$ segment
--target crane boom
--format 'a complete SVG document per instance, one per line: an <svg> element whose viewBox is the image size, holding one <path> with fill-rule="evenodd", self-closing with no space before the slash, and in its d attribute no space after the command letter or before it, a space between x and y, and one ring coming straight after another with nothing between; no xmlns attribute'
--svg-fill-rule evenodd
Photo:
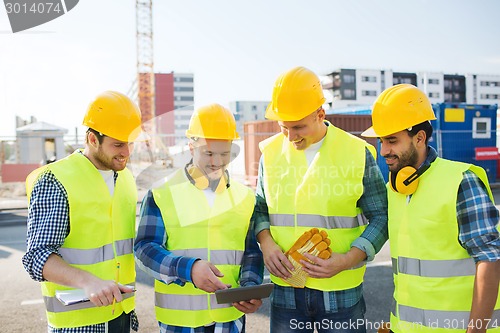
<svg viewBox="0 0 500 333"><path fill-rule="evenodd" d="M142 121L144 130L151 132L155 130L153 123L153 119L155 115L155 101L154 64L153 41L152 3L152 0L136 0L136 28L137 50L137 72L138 94L138 99L142 117Z"/></svg>

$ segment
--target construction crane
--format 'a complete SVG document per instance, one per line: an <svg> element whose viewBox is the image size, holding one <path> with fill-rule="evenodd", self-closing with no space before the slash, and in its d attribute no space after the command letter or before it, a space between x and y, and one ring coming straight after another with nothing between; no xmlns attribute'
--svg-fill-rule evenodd
<svg viewBox="0 0 500 333"><path fill-rule="evenodd" d="M138 101L142 116L143 129L152 134L155 130L154 122L155 110L154 56L153 49L153 32L152 9L152 0L136 0L136 14L137 68Z"/></svg>

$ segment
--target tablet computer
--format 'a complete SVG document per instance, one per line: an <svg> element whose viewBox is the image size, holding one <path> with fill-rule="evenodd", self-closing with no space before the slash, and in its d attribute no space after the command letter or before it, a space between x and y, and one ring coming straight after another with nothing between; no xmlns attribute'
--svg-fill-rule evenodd
<svg viewBox="0 0 500 333"><path fill-rule="evenodd" d="M220 290L215 291L216 300L218 304L230 303L242 301L247 301L253 299L261 299L269 297L273 289L274 285L273 283L266 283L264 284L244 287L232 288Z"/></svg>

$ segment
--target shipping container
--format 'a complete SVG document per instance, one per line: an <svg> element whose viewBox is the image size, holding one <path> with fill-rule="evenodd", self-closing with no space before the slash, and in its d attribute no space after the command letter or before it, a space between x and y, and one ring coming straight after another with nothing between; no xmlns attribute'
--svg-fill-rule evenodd
<svg viewBox="0 0 500 333"><path fill-rule="evenodd" d="M497 174L498 148L496 147L497 137L496 133L497 123L497 104L488 105L456 103L440 103L432 105L437 119L431 122L434 129L431 145L438 150L438 156L448 159L474 164L480 166L485 169L490 183L496 182Z"/></svg>

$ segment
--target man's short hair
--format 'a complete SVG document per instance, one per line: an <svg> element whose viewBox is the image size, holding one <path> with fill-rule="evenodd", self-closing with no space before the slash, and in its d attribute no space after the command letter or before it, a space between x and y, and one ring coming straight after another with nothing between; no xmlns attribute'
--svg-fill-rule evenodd
<svg viewBox="0 0 500 333"><path fill-rule="evenodd" d="M408 129L408 133L410 137L412 137L416 135L419 131L423 130L426 134L426 139L425 143L428 144L429 141L432 136L433 132L433 128L430 122L431 121L425 121L421 123L411 127L411 129Z"/></svg>
<svg viewBox="0 0 500 333"><path fill-rule="evenodd" d="M99 144L103 144L102 143L104 139L105 135L91 128L88 128L87 133L86 131L87 135L85 139L85 142L88 142L88 135L90 132L94 134L97 137Z"/></svg>

